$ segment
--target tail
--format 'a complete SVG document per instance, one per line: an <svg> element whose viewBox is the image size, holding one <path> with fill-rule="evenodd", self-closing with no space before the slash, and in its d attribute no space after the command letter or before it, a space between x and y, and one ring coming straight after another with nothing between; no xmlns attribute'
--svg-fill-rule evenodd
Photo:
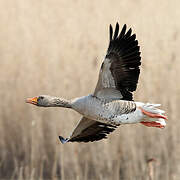
<svg viewBox="0 0 180 180"><path fill-rule="evenodd" d="M142 103L138 103L140 102L136 103L137 107L140 109L142 114L143 114L143 118L141 122L144 125L150 127L164 128L166 125L165 119L166 121L167 119L167 117L163 115L166 112L162 110L157 108L158 106L159 108L160 104L153 104L145 103L147 104Z"/></svg>

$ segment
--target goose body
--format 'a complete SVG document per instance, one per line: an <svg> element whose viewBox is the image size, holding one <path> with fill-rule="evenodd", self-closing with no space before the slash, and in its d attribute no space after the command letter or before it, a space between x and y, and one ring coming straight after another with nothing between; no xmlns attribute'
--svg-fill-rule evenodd
<svg viewBox="0 0 180 180"><path fill-rule="evenodd" d="M82 119L78 123L74 130L68 138L64 138L60 135L59 138L62 143L71 142L82 142L97 141L107 137L108 134L115 130L117 126L124 124L142 123L144 126L153 127L164 128L166 124L164 120L168 119L163 115L164 111L157 108L160 104L153 104L137 102L133 102L132 92L136 90L140 71L139 66L141 65L140 48L135 34L131 34L133 30L129 29L126 33L126 26L125 24L119 34L119 25L117 22L114 34L111 24L109 29L110 35L110 40L108 50L100 69L99 78L94 93L89 95L70 100L66 100L61 98L44 95L27 99L26 102L39 106L46 107L59 107L70 108L76 111L82 115Z"/></svg>
<svg viewBox="0 0 180 180"><path fill-rule="evenodd" d="M132 102L134 101L113 100L109 100L97 98L97 97L92 95L88 95L83 97L77 98L72 101L72 108L76 111L81 114L85 117L91 119L104 123L117 125L129 123L136 123L138 122L138 118L133 117L133 115L136 110L136 103Z"/></svg>

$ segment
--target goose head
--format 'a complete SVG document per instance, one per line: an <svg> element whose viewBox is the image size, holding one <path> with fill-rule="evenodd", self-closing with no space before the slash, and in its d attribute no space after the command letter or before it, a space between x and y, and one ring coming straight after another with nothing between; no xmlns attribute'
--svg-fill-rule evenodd
<svg viewBox="0 0 180 180"><path fill-rule="evenodd" d="M38 106L45 107L49 107L51 103L52 105L53 101L53 98L51 96L45 95L39 95L41 96L37 96L32 98L28 98L26 99L26 103L28 103Z"/></svg>

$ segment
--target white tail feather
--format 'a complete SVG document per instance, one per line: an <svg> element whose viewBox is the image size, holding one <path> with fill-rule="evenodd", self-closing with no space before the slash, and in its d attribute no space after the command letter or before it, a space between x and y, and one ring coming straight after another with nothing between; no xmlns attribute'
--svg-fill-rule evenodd
<svg viewBox="0 0 180 180"><path fill-rule="evenodd" d="M162 128L166 126L165 118L166 120L167 118L162 114L165 113L165 112L166 111L156 108L160 106L160 104L154 104L146 103L136 102L137 108L138 106L140 110L141 109L143 117L143 121L142 122L155 122L155 124L151 123L147 124L147 126L156 127L158 127L158 123L160 128ZM145 123L143 124L146 125ZM156 125L157 122L157 126Z"/></svg>
<svg viewBox="0 0 180 180"><path fill-rule="evenodd" d="M155 108L161 106L161 104L153 104L147 103L135 102L138 108L139 107L140 107L146 111L152 113L157 114L161 114L165 113L165 111L157 108Z"/></svg>
<svg viewBox="0 0 180 180"><path fill-rule="evenodd" d="M144 104L142 107L145 111L156 114L161 114L165 113L165 111L157 108L155 108L160 106L160 104L151 104L147 103L149 104Z"/></svg>

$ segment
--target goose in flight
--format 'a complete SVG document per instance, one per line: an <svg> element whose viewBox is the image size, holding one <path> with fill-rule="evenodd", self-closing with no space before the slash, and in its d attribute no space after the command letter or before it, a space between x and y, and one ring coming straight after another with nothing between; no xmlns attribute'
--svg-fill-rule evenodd
<svg viewBox="0 0 180 180"><path fill-rule="evenodd" d="M117 22L114 33L111 24L109 30L110 37L108 50L100 69L99 78L94 93L89 95L69 100L61 98L44 95L26 99L26 102L37 106L46 107L59 107L70 108L76 111L83 116L68 138L58 137L63 144L69 142L82 142L97 141L107 137L107 135L115 130L119 125L126 124L140 123L146 126L150 127L165 128L167 117L163 115L164 111L157 108L161 104L155 104L136 102L133 101L132 92L136 90L140 71L139 67L141 64L140 48L136 39L136 35L132 34L132 30L130 29L126 31L127 27L125 23L121 31L119 31L119 25Z"/></svg>

